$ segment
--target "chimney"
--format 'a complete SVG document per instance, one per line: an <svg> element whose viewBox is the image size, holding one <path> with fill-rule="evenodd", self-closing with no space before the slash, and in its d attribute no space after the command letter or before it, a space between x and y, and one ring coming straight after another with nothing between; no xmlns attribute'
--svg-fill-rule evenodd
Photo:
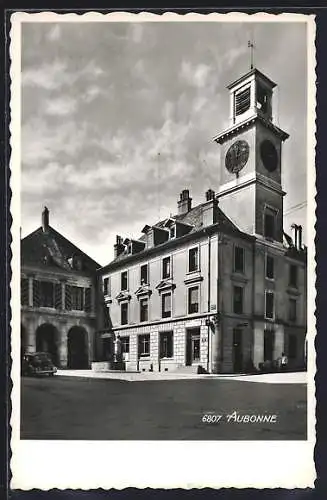
<svg viewBox="0 0 327 500"><path fill-rule="evenodd" d="M180 200L178 200L178 215L182 215L187 213L191 210L192 200L189 195L189 191L188 189L184 189L180 194Z"/></svg>
<svg viewBox="0 0 327 500"><path fill-rule="evenodd" d="M42 228L43 232L47 232L49 229L49 211L47 207L44 207L44 209L42 213Z"/></svg>
<svg viewBox="0 0 327 500"><path fill-rule="evenodd" d="M298 240L299 226L293 223L291 226L291 227L294 231L294 245L295 249L298 249Z"/></svg>
<svg viewBox="0 0 327 500"><path fill-rule="evenodd" d="M298 249L301 250L302 250L302 227L300 224L298 227Z"/></svg>
<svg viewBox="0 0 327 500"><path fill-rule="evenodd" d="M116 236L116 242L114 246L114 257L117 258L124 250L123 239L121 236L117 235Z"/></svg>
<svg viewBox="0 0 327 500"><path fill-rule="evenodd" d="M213 189L208 189L205 194L206 200L207 201L209 201L215 198L215 191L211 190Z"/></svg>
<svg viewBox="0 0 327 500"><path fill-rule="evenodd" d="M218 201L216 197L215 198L215 193L212 189L208 189L205 194L206 201L207 202L203 204L202 212L203 216L203 226L205 227L213 224L217 222L217 209Z"/></svg>

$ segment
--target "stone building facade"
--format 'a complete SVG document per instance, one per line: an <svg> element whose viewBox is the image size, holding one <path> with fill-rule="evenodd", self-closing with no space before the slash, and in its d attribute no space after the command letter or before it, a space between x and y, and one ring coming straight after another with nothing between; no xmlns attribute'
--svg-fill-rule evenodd
<svg viewBox="0 0 327 500"><path fill-rule="evenodd" d="M97 329L96 318L96 309L98 302L96 280L96 270L99 265L49 225L49 212L46 207L42 214L42 226L21 240L21 353L28 352L44 351L49 352L56 366L64 368L89 368L94 358L95 333Z"/></svg>
<svg viewBox="0 0 327 500"><path fill-rule="evenodd" d="M204 370L208 372L244 372L266 360L275 360L285 351L293 368L303 366L306 329L306 249L302 243L302 228L295 225L293 238L283 232L283 199L285 195L281 185L282 145L289 135L275 125L272 118L273 90L276 85L255 68L228 87L230 94L231 122L229 128L213 138L221 148L221 181L217 194L209 188L202 203L193 208L189 190L185 189L180 195L175 215L143 228L141 237L136 240L117 236L114 260L97 272L110 318L110 325L99 333L110 354L110 345L119 340L126 369L163 371L178 370Z"/></svg>

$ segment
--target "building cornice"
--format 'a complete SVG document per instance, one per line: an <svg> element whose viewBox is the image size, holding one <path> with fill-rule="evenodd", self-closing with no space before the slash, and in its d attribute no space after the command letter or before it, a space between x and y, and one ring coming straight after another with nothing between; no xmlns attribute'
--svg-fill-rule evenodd
<svg viewBox="0 0 327 500"><path fill-rule="evenodd" d="M222 144L227 140L232 137L236 135L241 131L246 130L250 128L258 122L262 124L268 129L272 131L284 142L289 136L289 135L270 121L267 120L258 113L257 113L242 122L236 124L219 134L213 137L213 141Z"/></svg>
<svg viewBox="0 0 327 500"><path fill-rule="evenodd" d="M255 240L254 236L250 235L239 230L224 226L220 223L216 223L205 227L199 230L168 241L135 254L127 256L122 259L115 261L113 261L105 266L96 271L100 275L108 271L119 269L130 265L135 262L144 261L145 258L159 254L159 255L168 250L171 250L202 237L209 236L221 233L223 234L236 235L249 241L253 241Z"/></svg>

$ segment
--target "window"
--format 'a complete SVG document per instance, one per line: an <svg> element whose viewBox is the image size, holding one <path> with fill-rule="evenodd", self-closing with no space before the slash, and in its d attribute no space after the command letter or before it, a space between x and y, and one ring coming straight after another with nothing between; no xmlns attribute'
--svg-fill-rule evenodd
<svg viewBox="0 0 327 500"><path fill-rule="evenodd" d="M292 264L291 266L290 264L289 275L289 285L295 287L297 287L298 277L298 270L297 266Z"/></svg>
<svg viewBox="0 0 327 500"><path fill-rule="evenodd" d="M141 285L146 284L148 284L148 264L146 264L141 266L140 277Z"/></svg>
<svg viewBox="0 0 327 500"><path fill-rule="evenodd" d="M121 273L121 290L123 291L128 290L128 273L129 272L125 271Z"/></svg>
<svg viewBox="0 0 327 500"><path fill-rule="evenodd" d="M297 357L297 338L295 334L290 334L288 338L288 357L291 359L293 359Z"/></svg>
<svg viewBox="0 0 327 500"><path fill-rule="evenodd" d="M140 299L140 321L143 322L148 321L148 299L146 298L142 298L144 299Z"/></svg>
<svg viewBox="0 0 327 500"><path fill-rule="evenodd" d="M84 288L84 311L87 312L91 312L92 308L92 295L91 288Z"/></svg>
<svg viewBox="0 0 327 500"><path fill-rule="evenodd" d="M189 250L189 272L191 272L199 270L199 251L198 247L196 247Z"/></svg>
<svg viewBox="0 0 327 500"><path fill-rule="evenodd" d="M43 307L49 307L53 308L54 306L54 283L45 281L40 281L40 306Z"/></svg>
<svg viewBox="0 0 327 500"><path fill-rule="evenodd" d="M120 338L121 340L121 345L122 353L125 354L129 353L130 336L124 336Z"/></svg>
<svg viewBox="0 0 327 500"><path fill-rule="evenodd" d="M274 317L274 293L270 291L266 291L265 294L265 318L269 319L273 319Z"/></svg>
<svg viewBox="0 0 327 500"><path fill-rule="evenodd" d="M256 94L257 102L257 108L261 110L263 113L267 113L268 109L268 97L267 93L261 86L257 85L257 90Z"/></svg>
<svg viewBox="0 0 327 500"><path fill-rule="evenodd" d="M162 303L162 318L172 317L171 316L171 294L170 292L168 293L163 293L161 297Z"/></svg>
<svg viewBox="0 0 327 500"><path fill-rule="evenodd" d="M237 272L243 273L244 271L244 249L240 247L236 246L235 245L234 252L234 271Z"/></svg>
<svg viewBox="0 0 327 500"><path fill-rule="evenodd" d="M174 239L176 235L176 228L175 226L171 226L169 230L169 235L170 239Z"/></svg>
<svg viewBox="0 0 327 500"><path fill-rule="evenodd" d="M162 278L165 279L170 278L171 276L171 270L170 261L171 261L170 257L165 257L162 262Z"/></svg>
<svg viewBox="0 0 327 500"><path fill-rule="evenodd" d="M138 351L139 357L145 356L149 356L150 354L150 335L148 334L144 335L140 335L138 339Z"/></svg>
<svg viewBox="0 0 327 500"><path fill-rule="evenodd" d="M188 290L188 313L191 314L199 312L199 288L200 287L196 286L194 287L190 287Z"/></svg>
<svg viewBox="0 0 327 500"><path fill-rule="evenodd" d="M266 209L264 215L264 235L266 238L273 239L275 238L275 214L272 210Z"/></svg>
<svg viewBox="0 0 327 500"><path fill-rule="evenodd" d="M289 299L289 321L294 322L296 321L297 315L297 303L296 299Z"/></svg>
<svg viewBox="0 0 327 500"><path fill-rule="evenodd" d="M274 258L268 255L266 257L266 278L270 279L274 279Z"/></svg>
<svg viewBox="0 0 327 500"><path fill-rule="evenodd" d="M233 310L235 314L242 314L243 312L243 287L238 286L234 286L233 303Z"/></svg>
<svg viewBox="0 0 327 500"><path fill-rule="evenodd" d="M84 288L75 286L71 286L71 309L80 311L84 310Z"/></svg>
<svg viewBox="0 0 327 500"><path fill-rule="evenodd" d="M169 332L164 332L160 333L160 358L169 358L173 357L173 332L171 331Z"/></svg>
<svg viewBox="0 0 327 500"><path fill-rule="evenodd" d="M250 87L248 87L235 93L235 115L237 116L242 114L250 108Z"/></svg>
<svg viewBox="0 0 327 500"><path fill-rule="evenodd" d="M29 282L28 278L21 278L21 305L29 305Z"/></svg>
<svg viewBox="0 0 327 500"><path fill-rule="evenodd" d="M108 277L106 278L104 278L103 283L103 292L105 296L106 296L110 295L110 278Z"/></svg>
<svg viewBox="0 0 327 500"><path fill-rule="evenodd" d="M122 304L121 302L121 324L123 325L128 324L128 304L127 302L123 302Z"/></svg>

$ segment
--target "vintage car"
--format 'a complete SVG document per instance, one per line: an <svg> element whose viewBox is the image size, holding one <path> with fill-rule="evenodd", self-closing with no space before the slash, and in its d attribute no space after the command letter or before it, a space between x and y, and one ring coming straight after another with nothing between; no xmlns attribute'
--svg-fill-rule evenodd
<svg viewBox="0 0 327 500"><path fill-rule="evenodd" d="M57 372L57 368L54 365L48 353L42 352L32 353L24 354L22 358L22 375L28 376L39 375L47 375L52 376Z"/></svg>

